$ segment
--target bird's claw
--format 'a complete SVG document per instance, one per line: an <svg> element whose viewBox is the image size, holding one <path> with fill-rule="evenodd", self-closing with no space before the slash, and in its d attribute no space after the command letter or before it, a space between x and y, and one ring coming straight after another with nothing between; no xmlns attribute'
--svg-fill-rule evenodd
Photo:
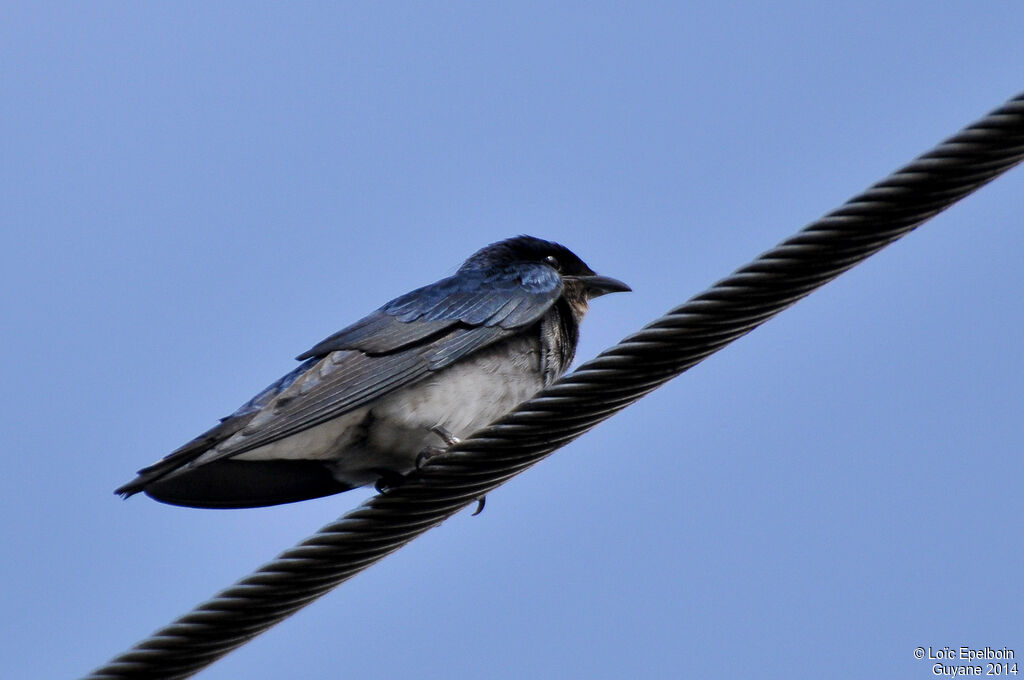
<svg viewBox="0 0 1024 680"><path fill-rule="evenodd" d="M485 506L486 502L486 495L476 498L477 506L475 510L471 516L476 516L480 514L483 510Z"/></svg>
<svg viewBox="0 0 1024 680"><path fill-rule="evenodd" d="M425 463L435 456L444 453L446 449L438 447L428 446L418 453L415 460L415 468L418 472Z"/></svg>

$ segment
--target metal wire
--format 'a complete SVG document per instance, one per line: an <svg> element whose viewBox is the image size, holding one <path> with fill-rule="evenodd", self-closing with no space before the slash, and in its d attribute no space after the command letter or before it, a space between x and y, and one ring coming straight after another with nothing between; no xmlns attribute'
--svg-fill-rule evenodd
<svg viewBox="0 0 1024 680"><path fill-rule="evenodd" d="M373 498L89 675L91 679L188 677L436 525L644 395L746 333L1024 159L1024 97L1023 93L713 286L586 363L504 417L427 464L418 479Z"/></svg>

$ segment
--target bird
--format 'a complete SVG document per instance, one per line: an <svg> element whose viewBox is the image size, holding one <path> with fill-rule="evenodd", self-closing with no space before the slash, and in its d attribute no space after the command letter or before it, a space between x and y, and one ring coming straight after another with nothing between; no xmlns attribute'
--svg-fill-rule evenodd
<svg viewBox="0 0 1024 680"><path fill-rule="evenodd" d="M400 484L428 459L505 414L562 375L574 359L581 322L592 298L632 289L617 279L599 275L565 246L523 234L488 245L469 256L453 275L399 296L296 357L303 363L264 389L216 425L136 474L136 478L114 491L125 498L140 492L167 504L201 508L242 508L268 506L320 497L371 484L384 491Z"/></svg>

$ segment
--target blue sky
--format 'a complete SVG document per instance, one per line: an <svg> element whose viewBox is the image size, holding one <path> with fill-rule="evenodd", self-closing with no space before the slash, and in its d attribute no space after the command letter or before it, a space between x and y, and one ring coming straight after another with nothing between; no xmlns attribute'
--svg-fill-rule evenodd
<svg viewBox="0 0 1024 680"><path fill-rule="evenodd" d="M478 246L524 232L566 243L600 272L626 280L636 292L599 299L585 323L578 358L590 358L1023 89L1024 15L1018 2L897 3L443 3L8 3L0 23L0 204L4 462L0 483L4 545L0 677L74 677L90 670L368 497L364 490L291 506L242 511L187 510L111 493L133 473L215 422L293 365L292 356L398 294L445 276ZM915 646L1007 646L1024 655L1022 501L1022 171L1017 169L492 494L481 517L462 513L205 671L200 678L355 677L455 678L790 677L931 677L931 662L913 659Z"/></svg>

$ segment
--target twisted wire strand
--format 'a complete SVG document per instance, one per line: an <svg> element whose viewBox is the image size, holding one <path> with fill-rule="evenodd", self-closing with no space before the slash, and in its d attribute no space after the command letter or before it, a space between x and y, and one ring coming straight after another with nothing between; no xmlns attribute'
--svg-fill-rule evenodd
<svg viewBox="0 0 1024 680"><path fill-rule="evenodd" d="M415 480L372 498L89 675L91 680L123 678L186 678L402 546L662 384L753 329L1024 159L1024 97L1023 93L729 276L578 368L508 414L427 463Z"/></svg>

